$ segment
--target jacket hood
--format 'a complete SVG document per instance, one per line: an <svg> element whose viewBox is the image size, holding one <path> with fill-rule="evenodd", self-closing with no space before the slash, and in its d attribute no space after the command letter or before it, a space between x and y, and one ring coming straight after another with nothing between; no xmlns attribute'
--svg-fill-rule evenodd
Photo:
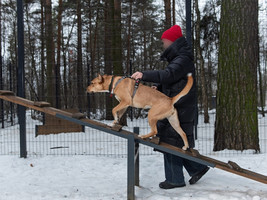
<svg viewBox="0 0 267 200"><path fill-rule="evenodd" d="M191 60L193 60L192 50L191 49L188 44L188 43L185 38L186 37L181 37L174 42L166 49L165 50L161 56L161 60L170 62L175 58L178 56L182 56L181 55L190 57Z"/></svg>

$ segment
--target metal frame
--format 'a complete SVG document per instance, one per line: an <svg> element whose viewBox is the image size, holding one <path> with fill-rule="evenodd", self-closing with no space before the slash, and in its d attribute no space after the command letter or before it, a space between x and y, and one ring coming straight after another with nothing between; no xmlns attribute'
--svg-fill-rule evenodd
<svg viewBox="0 0 267 200"><path fill-rule="evenodd" d="M165 146L153 143L148 140L144 140L139 137L138 136L139 131L137 127L134 128L134 133L123 130L119 131L119 132L111 129L104 124L93 124L87 119L77 119L61 114L57 113L55 116L60 118L86 126L118 136L127 139L128 148L127 177L127 200L135 200L135 191L134 187L139 185L139 143L156 149L162 152L170 153L171 154L206 165L211 167L215 167L215 164L213 163L194 156L190 153L186 154L183 150L177 151L178 148L172 148L169 145Z"/></svg>

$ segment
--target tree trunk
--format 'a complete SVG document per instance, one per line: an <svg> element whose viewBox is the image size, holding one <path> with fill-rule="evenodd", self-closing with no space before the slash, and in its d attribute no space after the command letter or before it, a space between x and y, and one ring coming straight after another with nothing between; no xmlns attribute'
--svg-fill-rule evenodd
<svg viewBox="0 0 267 200"><path fill-rule="evenodd" d="M39 96L41 101L44 101L45 99L45 68L45 63L44 65L45 60L44 49L45 49L44 32L45 28L44 30L44 5L43 0L40 0L41 8L41 31L40 35L41 41L41 75L40 73L41 79L41 89L40 94L37 95Z"/></svg>
<svg viewBox="0 0 267 200"><path fill-rule="evenodd" d="M55 106L54 95L55 97L55 92L54 88L55 84L54 73L55 75L54 68L55 66L54 53L53 28L52 15L52 11L51 0L45 0L45 23L46 29L45 30L46 36L45 34L46 42L46 49L47 71L47 101L53 106Z"/></svg>
<svg viewBox="0 0 267 200"><path fill-rule="evenodd" d="M61 78L60 74L61 60L61 44L62 20L62 0L59 0L58 4L58 18L57 25L58 23L57 38L57 62L55 68L56 66L56 95L57 93L56 102L56 106L57 108L61 108Z"/></svg>
<svg viewBox="0 0 267 200"><path fill-rule="evenodd" d="M169 0L164 0L164 4L165 16L165 29L167 29L171 27L171 1Z"/></svg>
<svg viewBox="0 0 267 200"><path fill-rule="evenodd" d="M2 59L2 1L0 0L0 90L1 90L5 89L3 87L2 70L3 72ZM0 101L0 118L2 126L3 129L4 127L4 106L2 98Z"/></svg>
<svg viewBox="0 0 267 200"><path fill-rule="evenodd" d="M173 20L172 24L175 25L176 23L176 15L175 4L175 0L173 0L172 3L172 13L173 17L172 15Z"/></svg>
<svg viewBox="0 0 267 200"><path fill-rule="evenodd" d="M204 111L204 123L209 123L208 106L207 87L205 75L205 69L204 64L205 66L204 59L202 54L202 50L200 44L200 13L198 4L198 0L195 0L195 6L197 18L196 27L196 37L195 41L196 47L197 60L199 61L200 69L201 90L202 103Z"/></svg>
<svg viewBox="0 0 267 200"><path fill-rule="evenodd" d="M99 12L99 6L97 8L95 20L95 29L93 32L93 16L94 14L93 9L90 9L89 11L89 38L90 42L89 43L91 59L90 70L90 77L93 78L96 76L97 72L95 68L96 47L96 42L98 38L98 34L97 29L98 31ZM96 100L96 96L95 94L91 94L90 97L90 107L93 108L91 112L96 113L97 103L98 103ZM89 8L90 8L91 2L90 0L89 3ZM98 4L99 5L100 1L100 0L97 1Z"/></svg>
<svg viewBox="0 0 267 200"><path fill-rule="evenodd" d="M263 90L264 92L263 87L263 83L261 69L260 65L258 65L258 69L259 83L259 87L260 103L261 113L263 117L265 117L264 108L265 104L264 106L264 103Z"/></svg>
<svg viewBox="0 0 267 200"><path fill-rule="evenodd" d="M78 43L77 48L77 86L78 106L78 107L80 111L84 111L85 108L84 103L84 90L83 79L83 75L82 56L82 29L81 10L81 0L78 0L77 3L77 39Z"/></svg>
<svg viewBox="0 0 267 200"><path fill-rule="evenodd" d="M31 95L31 99L33 99L39 101L38 91L37 93L36 90L38 90L39 86L39 81L37 73L35 58L35 46L36 42L35 41L35 37L32 36L32 34L30 22L29 11L28 4L25 4L26 9L24 10L26 11L25 13L27 25L28 33L26 34L28 37L28 54L30 55L29 58L29 63L31 63L29 66L29 70L25 70L29 72L25 75L29 74L28 79L25 78L25 79L28 83L31 90L29 90L29 92Z"/></svg>
<svg viewBox="0 0 267 200"><path fill-rule="evenodd" d="M143 66L144 66L143 70L147 70L147 66L148 68L147 63L148 58L147 53L147 31L144 27L143 32L143 50L144 48L143 55L143 61L144 59ZM146 20L146 16L145 9L142 9L142 16L144 23Z"/></svg>
<svg viewBox="0 0 267 200"><path fill-rule="evenodd" d="M121 30L121 0L114 0L113 20L113 37L112 41L113 57L113 71L114 75L123 75L122 60L122 49Z"/></svg>
<svg viewBox="0 0 267 200"><path fill-rule="evenodd" d="M104 40L105 40L104 44L105 48L104 53L105 69L105 73L111 75L112 73L112 53L111 49L112 45L112 13L110 8L111 6L111 2L110 0L106 0L105 3L105 36ZM105 94L106 115L105 118L107 120L112 120L113 118L112 113L113 103L112 99L109 94Z"/></svg>
<svg viewBox="0 0 267 200"><path fill-rule="evenodd" d="M129 9L128 24L128 28L127 43L127 51L126 66L127 74L133 73L130 71L130 67L131 53L131 42L132 26L132 6L133 8L132 4L133 4L132 0L130 0L129 3L130 4L129 7L130 11Z"/></svg>
<svg viewBox="0 0 267 200"><path fill-rule="evenodd" d="M218 77L217 104L216 120L215 124L214 151L226 149L244 150L249 149L254 149L257 153L260 149L259 144L258 129L257 106L257 68L259 64L258 18L258 0L223 0L221 8L221 16L219 56Z"/></svg>
<svg viewBox="0 0 267 200"><path fill-rule="evenodd" d="M121 0L114 0L113 20L113 37L112 41L113 55L113 71L114 75L124 75L123 71L122 60L122 48L121 29ZM121 118L119 123L122 125L127 125L127 120L125 115Z"/></svg>

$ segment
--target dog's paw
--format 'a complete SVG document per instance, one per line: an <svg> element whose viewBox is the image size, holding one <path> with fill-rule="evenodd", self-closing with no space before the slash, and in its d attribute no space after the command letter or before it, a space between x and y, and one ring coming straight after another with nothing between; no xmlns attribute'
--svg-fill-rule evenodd
<svg viewBox="0 0 267 200"><path fill-rule="evenodd" d="M111 122L113 123L109 123L108 126L113 127L118 123L115 122Z"/></svg>
<svg viewBox="0 0 267 200"><path fill-rule="evenodd" d="M185 152L188 148L188 146L183 146L182 148Z"/></svg>
<svg viewBox="0 0 267 200"><path fill-rule="evenodd" d="M107 124L109 127L113 127L115 125L113 123L109 123Z"/></svg>
<svg viewBox="0 0 267 200"><path fill-rule="evenodd" d="M140 137L142 139L146 139L148 137L145 135L138 135L138 137Z"/></svg>

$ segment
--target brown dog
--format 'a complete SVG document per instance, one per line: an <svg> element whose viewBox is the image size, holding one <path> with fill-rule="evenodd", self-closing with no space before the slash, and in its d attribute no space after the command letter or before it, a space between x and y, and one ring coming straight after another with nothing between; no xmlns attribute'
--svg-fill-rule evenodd
<svg viewBox="0 0 267 200"><path fill-rule="evenodd" d="M91 84L87 88L87 92L91 93L94 92L114 92L116 99L120 102L117 106L113 108L112 112L114 119L113 125L117 124L120 118L129 106L137 108L150 108L148 115L148 121L151 128L151 133L139 137L146 138L154 136L157 134L157 129L156 125L157 121L162 119L167 118L170 123L175 130L179 133L183 140L184 144L183 149L185 150L189 147L187 138L185 133L182 129L179 122L177 112L174 105L179 99L187 94L190 90L193 84L193 79L191 74L188 74L188 80L186 85L180 93L175 96L171 98L156 90L142 84L141 83L135 92L135 86L136 80L129 78L123 78L119 76L104 75L102 76L100 75L91 81Z"/></svg>

